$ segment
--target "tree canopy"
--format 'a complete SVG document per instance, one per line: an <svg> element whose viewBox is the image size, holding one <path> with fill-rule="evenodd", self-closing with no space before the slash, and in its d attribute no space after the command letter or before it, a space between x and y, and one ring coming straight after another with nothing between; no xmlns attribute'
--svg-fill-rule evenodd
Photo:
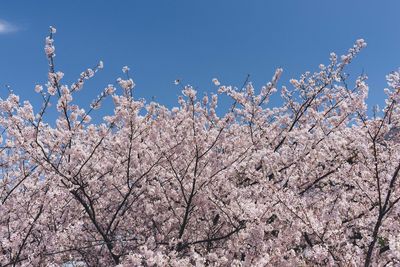
<svg viewBox="0 0 400 267"><path fill-rule="evenodd" d="M50 28L50 34L46 39L45 52L49 62L48 82L44 85L35 85L35 90L43 99L43 106L36 113L30 103L11 92L0 100L1 151L0 156L0 262L2 266L112 266L323 266L400 265L399 184L400 158L399 130L400 124L400 72L392 72L387 77L388 85L386 107L369 117L365 101L369 92L365 74L350 82L345 68L367 44L361 38L341 58L331 52L329 63L290 81L291 87L277 87L283 69L277 69L270 82L257 91L248 79L242 88L223 85L215 78L216 93L199 97L194 88L177 83L183 89L176 108L169 109L157 103L135 99L135 85L127 67L123 68L123 77L117 79L120 89L109 84L86 110L76 104L74 99L87 81L103 69L103 63L85 71L70 85L63 81L63 74L55 66L54 28ZM103 119L103 123L92 123L90 117L106 98L112 98L115 110ZM232 105L221 115L215 111L221 94L230 97ZM55 122L47 121L48 107L54 101L59 116ZM272 94L280 94L283 103L277 107L268 106Z"/></svg>

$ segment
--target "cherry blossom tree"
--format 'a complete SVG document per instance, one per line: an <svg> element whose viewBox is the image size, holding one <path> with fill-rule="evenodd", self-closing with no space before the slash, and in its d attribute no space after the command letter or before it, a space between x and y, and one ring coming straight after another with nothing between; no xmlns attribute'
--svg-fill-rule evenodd
<svg viewBox="0 0 400 267"><path fill-rule="evenodd" d="M290 79L290 87L280 87L281 105L275 108L268 103L271 95L278 92L278 82L283 69L277 69L271 80L259 90L255 90L248 79L241 89L226 85L213 78L217 93L199 97L191 86L183 86L177 107L169 109L158 103L135 99L135 84L130 75L128 66L123 68L123 77L117 79L118 86L108 85L87 109L82 108L74 102L87 81L103 68L102 62L82 73L76 82L69 85L63 81L63 73L56 70L54 39L55 29L51 27L44 47L49 65L48 82L33 89L44 99L41 108L35 112L32 105L11 92L0 100L1 153L0 158L0 260L1 266L299 266L394 266L400 264L400 209L399 205L400 137L400 72L389 73L386 106L375 116L369 118L365 102L368 92L365 74L350 81L345 68L367 44L359 39L347 53L340 57L332 53L328 64L319 66L319 71L305 73L298 79ZM100 123L92 123L90 119L106 98L112 98L115 110ZM230 97L232 104L221 116L216 110L220 95ZM59 117L53 122L47 118L51 104L55 105Z"/></svg>

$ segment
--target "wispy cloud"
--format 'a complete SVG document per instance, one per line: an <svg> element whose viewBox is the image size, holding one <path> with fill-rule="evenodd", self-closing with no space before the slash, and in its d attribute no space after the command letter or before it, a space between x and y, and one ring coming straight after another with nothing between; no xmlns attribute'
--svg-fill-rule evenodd
<svg viewBox="0 0 400 267"><path fill-rule="evenodd" d="M0 34L4 34L14 32L18 30L16 26L4 20L0 19Z"/></svg>

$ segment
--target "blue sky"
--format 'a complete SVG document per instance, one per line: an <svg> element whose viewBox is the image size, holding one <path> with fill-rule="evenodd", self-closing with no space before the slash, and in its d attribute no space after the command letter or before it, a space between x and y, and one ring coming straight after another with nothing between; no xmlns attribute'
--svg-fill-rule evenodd
<svg viewBox="0 0 400 267"><path fill-rule="evenodd" d="M377 103L382 105L384 99L385 75L400 67L400 20L398 16L400 1L345 0L329 1L314 0L246 1L220 1L216 0L194 1L185 0L109 1L14 1L0 1L0 86L9 85L23 98L39 104L40 98L33 91L35 83L45 83L47 76L47 62L43 51L44 41L49 25L53 25L58 29L55 39L57 68L65 73L64 83L70 84L77 79L81 71L93 66L100 60L104 60L105 68L95 78L86 84L86 88L79 94L78 102L88 104L107 84L112 83L121 75L121 67L128 64L136 84L135 95L139 98L154 99L170 107L175 105L180 88L173 85L172 81L177 78L196 87L201 93L216 90L210 79L216 77L224 84L240 86L248 73L257 89L269 80L278 66L285 70L280 85L289 85L288 80L308 70L316 70L319 63L327 63L330 51L342 54L359 38L364 38L369 45L354 62L348 72L354 77L364 71L369 77L370 92L369 105Z"/></svg>

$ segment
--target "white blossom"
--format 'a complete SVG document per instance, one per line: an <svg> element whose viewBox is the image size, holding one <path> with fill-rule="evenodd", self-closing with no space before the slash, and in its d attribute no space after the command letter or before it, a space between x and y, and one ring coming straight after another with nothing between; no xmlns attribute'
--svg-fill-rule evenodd
<svg viewBox="0 0 400 267"><path fill-rule="evenodd" d="M213 78L212 81L214 84L214 85L219 86L220 84L220 83L217 78Z"/></svg>
<svg viewBox="0 0 400 267"><path fill-rule="evenodd" d="M40 85L36 85L34 90L35 90L36 93L38 93L42 92L43 88L44 87Z"/></svg>
<svg viewBox="0 0 400 267"><path fill-rule="evenodd" d="M122 69L123 74L124 73L128 73L130 69L128 66L124 66Z"/></svg>

